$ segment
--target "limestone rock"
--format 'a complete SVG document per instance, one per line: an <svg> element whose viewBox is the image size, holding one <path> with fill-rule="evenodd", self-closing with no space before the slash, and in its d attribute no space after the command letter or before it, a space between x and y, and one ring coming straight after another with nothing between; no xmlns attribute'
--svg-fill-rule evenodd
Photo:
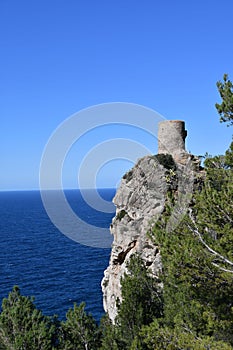
<svg viewBox="0 0 233 350"><path fill-rule="evenodd" d="M105 270L102 286L104 302L104 308L112 320L114 320L117 312L116 305L117 300L121 301L121 286L120 281L126 271L126 263L134 252L141 252L143 258L154 274L158 273L161 267L161 262L159 252L148 237L147 233L153 225L156 216L160 215L164 207L167 185L165 177L165 168L157 162L157 160L151 156L147 156L139 160L135 167L126 174L122 180L119 188L113 201L116 206L116 215L112 222L110 229L114 237L109 267Z"/></svg>
<svg viewBox="0 0 233 350"><path fill-rule="evenodd" d="M169 229L178 223L181 215L185 214L185 209L189 203L194 181L194 177L193 168L200 166L196 158L185 151L184 142L186 134L183 122L175 121L176 128L173 131L173 138L175 137L177 142L166 145L166 138L171 141L171 127L172 123L168 120L168 131L163 121L159 133L159 154L156 156L146 156L140 159L134 167L127 173L123 177L121 183L113 201L116 206L116 213L111 225L110 230L114 237L109 265L105 271L102 282L103 300L104 308L113 322L117 314L117 303L121 301L121 279L127 271L126 265L132 253L139 252L145 263L155 278L161 271L161 258L158 246L150 239L148 234L163 211L166 203L168 190L172 190L177 197L177 204L168 226Z"/></svg>

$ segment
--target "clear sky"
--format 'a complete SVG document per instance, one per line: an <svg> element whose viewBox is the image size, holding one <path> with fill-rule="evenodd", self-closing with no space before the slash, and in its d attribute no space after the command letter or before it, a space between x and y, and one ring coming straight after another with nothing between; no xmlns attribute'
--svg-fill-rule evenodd
<svg viewBox="0 0 233 350"><path fill-rule="evenodd" d="M92 105L111 102L128 102L143 105L155 110L167 119L184 119L188 130L187 149L195 154L222 154L230 143L233 129L219 123L219 118L214 106L219 99L216 83L226 72L233 80L233 28L232 24L233 0L198 0L194 1L180 0L148 0L144 1L132 0L65 0L0 0L0 109L1 123L0 152L1 160L0 189L5 190L38 188L40 160L45 146L50 136L60 123L73 114ZM113 187L130 164L118 161L105 165L97 179L98 187ZM74 148L67 158L64 180L64 187L76 187L76 171L81 160ZM127 129L119 127L113 131L101 129L99 141L107 139L110 133L112 137L127 137ZM87 150L91 139L98 139L99 135L83 140L82 150ZM140 135L138 141L143 142Z"/></svg>

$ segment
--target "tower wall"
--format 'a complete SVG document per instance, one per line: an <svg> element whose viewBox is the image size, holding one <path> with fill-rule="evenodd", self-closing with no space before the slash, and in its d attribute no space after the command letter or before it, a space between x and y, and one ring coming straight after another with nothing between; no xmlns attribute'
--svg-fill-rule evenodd
<svg viewBox="0 0 233 350"><path fill-rule="evenodd" d="M187 135L187 131L185 129L185 123L184 121L176 120L167 120L169 121L164 121L159 123L158 134L158 153L170 154L174 156L180 153L186 152L185 147L185 139Z"/></svg>

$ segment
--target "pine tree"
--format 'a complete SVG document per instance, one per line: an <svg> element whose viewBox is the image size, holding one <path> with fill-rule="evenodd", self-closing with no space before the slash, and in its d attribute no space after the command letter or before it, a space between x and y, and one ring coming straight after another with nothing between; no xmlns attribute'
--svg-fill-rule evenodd
<svg viewBox="0 0 233 350"><path fill-rule="evenodd" d="M161 286L158 288L158 281L153 278L144 263L142 259L138 254L131 255L131 258L127 265L127 272L122 279L121 284L122 298L122 302L118 304L118 314L114 324L111 321L106 315L101 321L102 343L101 350L125 350L129 349L136 344L140 344L140 331L142 326L150 324L154 317L161 317L162 312Z"/></svg>
<svg viewBox="0 0 233 350"><path fill-rule="evenodd" d="M160 245L163 267L162 279L163 285L164 314L162 318L155 320L153 324L142 329L148 349L178 349L182 348L199 349L233 349L233 343L233 223L233 174L230 161L227 167L224 161L219 162L219 157L206 160L206 176L202 190L194 195L193 204L185 218L173 232L166 230L166 224L173 209L169 203L160 221L156 225L154 232L155 242ZM227 150L229 155L232 150ZM156 334L152 335L152 329Z"/></svg>
<svg viewBox="0 0 233 350"><path fill-rule="evenodd" d="M85 312L85 304L83 301L79 306L75 303L73 309L69 309L66 315L66 320L61 323L61 328L60 345L61 349L66 350L94 350L99 348L100 342L100 334L98 328L98 326L93 317Z"/></svg>
<svg viewBox="0 0 233 350"><path fill-rule="evenodd" d="M54 320L49 317L43 316L41 312L35 306L32 298L27 297L20 295L20 290L16 285L9 294L8 298L4 298L2 304L2 311L0 315L0 342L3 349L12 350L48 350L55 349L56 345L56 328Z"/></svg>
<svg viewBox="0 0 233 350"><path fill-rule="evenodd" d="M233 125L233 86L232 82L228 79L228 75L224 74L223 78L223 82L219 81L217 82L217 86L222 102L221 104L216 103L216 105L215 105L220 116L220 122L226 122L230 123L227 125Z"/></svg>
<svg viewBox="0 0 233 350"><path fill-rule="evenodd" d="M122 294L122 301L118 308L118 313L116 321L117 334L119 338L125 344L123 349L129 349L133 341L139 334L142 325L148 325L152 321L154 317L160 317L162 314L162 304L161 289L158 284L158 281L153 277L151 275L140 256L136 254L131 256L131 258L127 266L128 273L124 277L121 282Z"/></svg>

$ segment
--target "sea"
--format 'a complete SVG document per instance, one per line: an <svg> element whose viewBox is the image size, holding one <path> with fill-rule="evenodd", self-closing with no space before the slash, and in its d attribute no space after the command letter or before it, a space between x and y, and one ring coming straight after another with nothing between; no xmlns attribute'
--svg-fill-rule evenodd
<svg viewBox="0 0 233 350"><path fill-rule="evenodd" d="M87 313L91 313L98 322L104 313L101 286L101 281L104 275L104 271L108 266L111 248L97 248L80 244L72 240L58 230L50 220L44 208L39 191L1 191L0 196L0 300L6 297L15 285L19 286L22 295L33 297L35 305L46 315L57 315L60 320L64 320L68 309L73 307L74 303L85 302ZM80 190L65 190L66 199L76 211L81 214L83 220L98 227L109 229L114 213L104 213L91 208L84 200ZM111 201L115 194L115 189L99 189L99 193L106 201Z"/></svg>

